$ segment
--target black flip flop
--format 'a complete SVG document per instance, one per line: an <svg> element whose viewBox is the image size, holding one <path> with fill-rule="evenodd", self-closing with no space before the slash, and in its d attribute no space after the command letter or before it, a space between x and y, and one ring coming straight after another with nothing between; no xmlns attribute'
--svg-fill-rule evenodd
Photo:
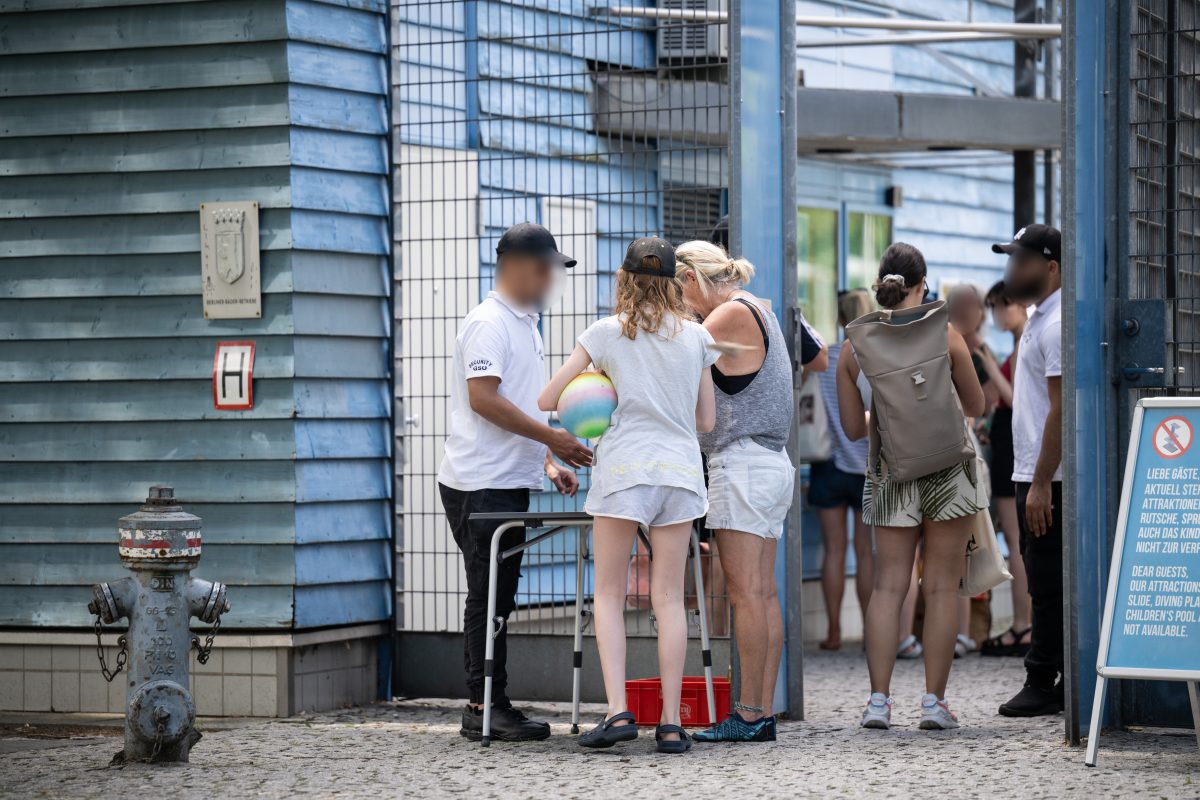
<svg viewBox="0 0 1200 800"><path fill-rule="evenodd" d="M586 732L579 737L578 742L580 746L591 748L607 748L619 743L636 739L638 734L635 718L632 712L624 711L604 720L592 730ZM623 720L628 720L628 724L620 725L613 724Z"/></svg>
<svg viewBox="0 0 1200 800"><path fill-rule="evenodd" d="M657 752L671 754L682 754L691 749L692 743L691 737L682 727L672 724L659 724L655 730L656 748ZM679 734L680 740L667 740L662 737L667 734Z"/></svg>
<svg viewBox="0 0 1200 800"><path fill-rule="evenodd" d="M1022 657L1029 651L1031 644L1022 644L1021 639L1032 631L1031 626L1019 632L1012 627L994 638L985 641L981 649L981 654L985 656L1002 657L1014 656ZM1013 644L1005 645L1002 640L1006 634L1013 636Z"/></svg>

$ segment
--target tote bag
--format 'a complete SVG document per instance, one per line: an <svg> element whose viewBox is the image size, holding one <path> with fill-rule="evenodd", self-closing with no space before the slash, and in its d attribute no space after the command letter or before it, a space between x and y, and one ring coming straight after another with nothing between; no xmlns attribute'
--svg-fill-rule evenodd
<svg viewBox="0 0 1200 800"><path fill-rule="evenodd" d="M1011 581L1012 577L999 550L990 511L985 508L974 515L971 533L966 549L964 568L958 592L962 597L974 597L990 590L1006 581Z"/></svg>
<svg viewBox="0 0 1200 800"><path fill-rule="evenodd" d="M828 461L832 455L832 439L827 412L819 387L819 380L811 373L805 373L797 400L798 406L796 418L797 428L797 448L799 460L805 463Z"/></svg>

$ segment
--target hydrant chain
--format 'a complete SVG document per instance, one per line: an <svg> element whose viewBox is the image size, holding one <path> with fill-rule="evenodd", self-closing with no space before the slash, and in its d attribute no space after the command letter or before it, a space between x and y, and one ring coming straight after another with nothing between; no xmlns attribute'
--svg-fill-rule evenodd
<svg viewBox="0 0 1200 800"><path fill-rule="evenodd" d="M112 682L119 673L124 669L128 656L126 635L122 634L118 639L118 651L115 663L115 669L110 670L107 665L102 639L102 625L101 616L97 614L94 625L97 642L96 646L98 659L100 663L103 675L107 682Z"/></svg>
<svg viewBox="0 0 1200 800"><path fill-rule="evenodd" d="M210 657L214 640L220 630L221 622L220 615L218 614L211 627L202 646L197 636L193 638L193 646L197 651L197 661L201 664L206 664Z"/></svg>

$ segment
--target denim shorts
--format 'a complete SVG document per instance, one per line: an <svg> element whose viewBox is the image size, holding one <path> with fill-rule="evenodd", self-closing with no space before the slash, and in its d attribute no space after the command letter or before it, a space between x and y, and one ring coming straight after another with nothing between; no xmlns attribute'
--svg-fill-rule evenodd
<svg viewBox="0 0 1200 800"><path fill-rule="evenodd" d="M589 493L583 510L594 517L603 516L635 521L646 527L658 527L693 521L705 515L707 504L705 497L691 490L673 486L637 485L615 491L602 497Z"/></svg>
<svg viewBox="0 0 1200 800"><path fill-rule="evenodd" d="M707 527L713 530L734 530L772 539L780 539L793 496L795 471L785 451L774 451L755 443L751 438L741 438L709 455L709 508L706 521Z"/></svg>
<svg viewBox="0 0 1200 800"><path fill-rule="evenodd" d="M819 509L826 509L848 507L861 511L862 507L865 475L844 472L838 468L833 460L813 463L811 467L808 500L810 506Z"/></svg>

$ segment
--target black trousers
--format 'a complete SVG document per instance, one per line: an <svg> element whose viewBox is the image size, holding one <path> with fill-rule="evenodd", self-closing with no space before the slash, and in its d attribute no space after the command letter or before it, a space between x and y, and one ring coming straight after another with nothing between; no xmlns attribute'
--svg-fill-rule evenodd
<svg viewBox="0 0 1200 800"><path fill-rule="evenodd" d="M1029 529L1025 519L1026 500L1031 484L1015 482L1016 504L1020 530L1020 548L1027 574L1032 604L1032 624L1031 647L1025 659L1025 666L1030 683L1043 688L1051 688L1064 670L1063 553L1062 528L1062 482L1052 482L1052 524L1044 535L1036 538Z"/></svg>
<svg viewBox="0 0 1200 800"><path fill-rule="evenodd" d="M467 594L463 617L464 627L464 664L469 701L477 705L484 701L484 667L487 630L487 607L491 538L497 526L496 522L474 523L469 521L470 514L480 512L527 512L529 505L529 489L488 489L466 492L438 484L444 509L456 543L462 553L467 581ZM522 553L501 561L498 572L496 615L507 619L515 608ZM499 631L494 644L493 707L510 706L506 693L506 641L507 625ZM523 527L506 531L501 542L501 550L514 546L525 540Z"/></svg>

